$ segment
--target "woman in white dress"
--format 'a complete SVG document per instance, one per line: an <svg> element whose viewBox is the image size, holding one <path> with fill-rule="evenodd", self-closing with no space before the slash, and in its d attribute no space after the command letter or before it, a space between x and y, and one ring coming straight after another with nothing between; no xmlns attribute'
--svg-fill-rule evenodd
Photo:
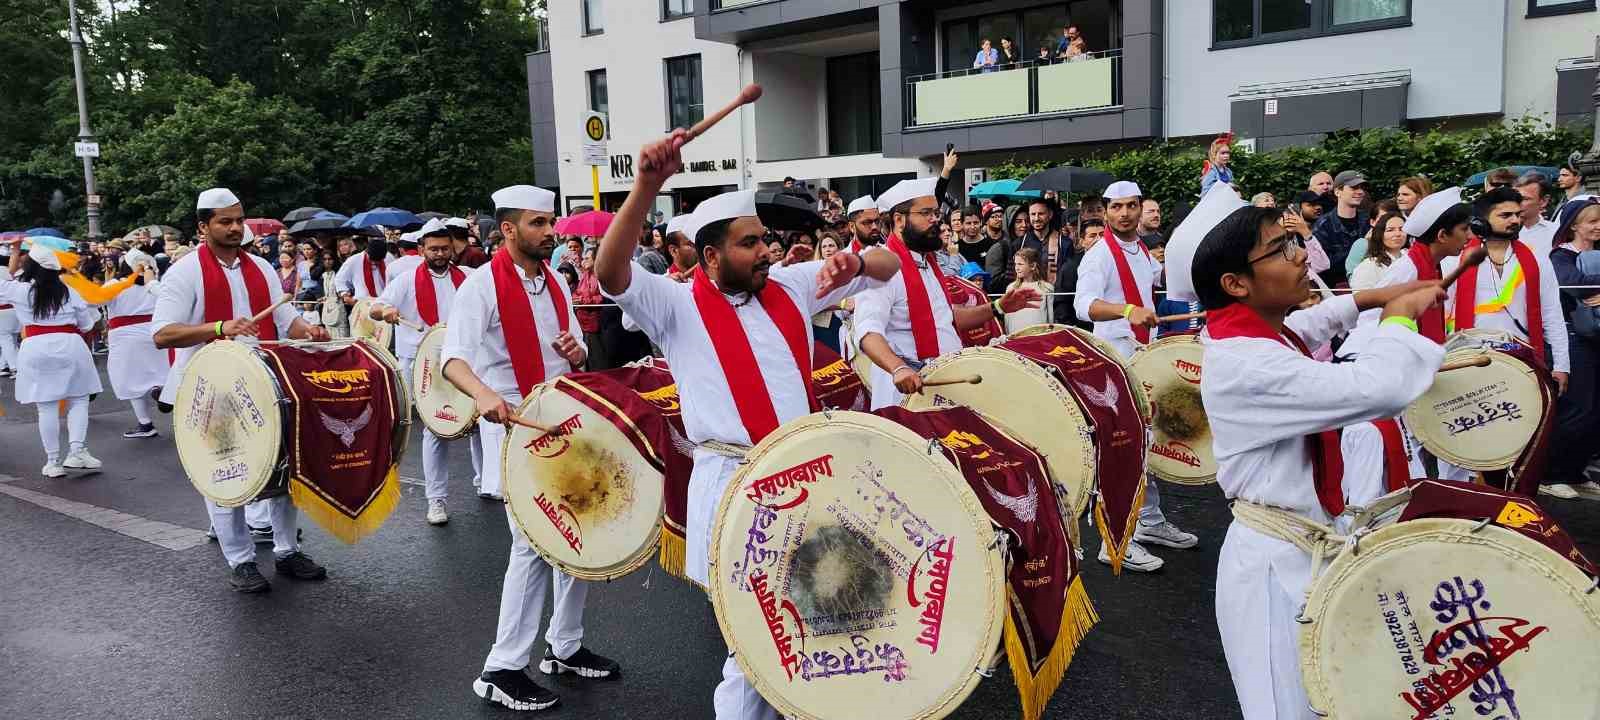
<svg viewBox="0 0 1600 720"><path fill-rule="evenodd" d="M168 352L154 346L151 321L159 290L154 260L141 252L133 251L123 258L117 269L119 279L138 273L139 277L133 286L121 291L114 299L104 305L108 319L108 340L110 347L107 363L107 372L117 399L129 401L139 426L123 433L124 438L147 438L159 435L153 423L151 396L164 384L170 368Z"/></svg>
<svg viewBox="0 0 1600 720"><path fill-rule="evenodd" d="M47 461L41 471L44 476L53 478L65 475L65 468L95 470L102 465L86 449L89 396L102 391L99 375L84 339L78 334L94 328L99 314L61 280L61 262L54 249L38 238L26 256L14 249L8 267L15 279L0 280L0 303L11 304L25 332L18 352L17 401L36 405L40 434ZM60 401L66 401L70 452L62 459L59 434Z"/></svg>

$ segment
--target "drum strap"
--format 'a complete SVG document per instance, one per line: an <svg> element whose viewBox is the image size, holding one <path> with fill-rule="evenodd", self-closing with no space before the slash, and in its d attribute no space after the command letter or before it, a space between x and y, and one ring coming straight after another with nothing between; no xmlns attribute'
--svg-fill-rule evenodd
<svg viewBox="0 0 1600 720"><path fill-rule="evenodd" d="M1281 508L1235 499L1231 506L1235 519L1253 530L1296 546L1311 556L1310 581L1307 586L1307 596L1314 586L1327 561L1337 556L1347 548L1357 548L1361 537L1370 532L1366 526L1358 526L1348 535L1341 535L1331 526L1316 522L1296 512ZM1303 617L1304 604L1302 600L1301 613Z"/></svg>
<svg viewBox="0 0 1600 720"><path fill-rule="evenodd" d="M708 440L697 445L697 447L719 455L743 462L752 449L752 447L712 440Z"/></svg>

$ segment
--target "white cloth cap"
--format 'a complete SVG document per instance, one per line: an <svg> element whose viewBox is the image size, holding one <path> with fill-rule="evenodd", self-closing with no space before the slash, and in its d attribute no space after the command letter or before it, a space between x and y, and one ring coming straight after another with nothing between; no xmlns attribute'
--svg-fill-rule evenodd
<svg viewBox="0 0 1600 720"><path fill-rule="evenodd" d="M1462 187L1455 186L1428 195L1417 203L1403 225L1403 230L1409 237L1422 237L1445 211L1462 202Z"/></svg>
<svg viewBox="0 0 1600 720"><path fill-rule="evenodd" d="M1248 204L1230 184L1215 183L1183 221L1173 231L1166 245L1164 268L1168 298L1183 301L1191 301L1199 299L1193 287L1192 268L1193 258L1200 243L1207 234L1232 212Z"/></svg>
<svg viewBox="0 0 1600 720"><path fill-rule="evenodd" d="M459 228L464 230L470 228L470 224L465 218L457 217L451 217L442 223L448 228Z"/></svg>
<svg viewBox="0 0 1600 720"><path fill-rule="evenodd" d="M873 209L877 207L876 201L872 196L868 195L856 199L849 204L846 214L847 217L855 215L858 212L868 209Z"/></svg>
<svg viewBox="0 0 1600 720"><path fill-rule="evenodd" d="M916 179L902 180L880 195L876 202L877 208L882 212L888 212L902 203L921 197L934 197L939 178L933 177Z"/></svg>
<svg viewBox="0 0 1600 720"><path fill-rule="evenodd" d="M1109 185L1102 194L1105 200L1114 200L1123 199L1131 197L1143 197L1142 191L1137 184L1131 181L1116 181Z"/></svg>
<svg viewBox="0 0 1600 720"><path fill-rule="evenodd" d="M62 265L53 248L41 243L32 243L27 255L37 264L47 269L58 271L62 270Z"/></svg>
<svg viewBox="0 0 1600 720"><path fill-rule="evenodd" d="M683 232L685 226L686 226L691 214L684 213L676 215L667 222L664 235L670 235L676 232Z"/></svg>
<svg viewBox="0 0 1600 720"><path fill-rule="evenodd" d="M443 221L436 218L429 220L418 230L411 234L414 236L412 242L420 243L422 238L430 235L439 234L447 234L449 226ZM402 240L406 239L403 234Z"/></svg>
<svg viewBox="0 0 1600 720"><path fill-rule="evenodd" d="M196 210L225 208L242 203L231 190L226 188L211 188L200 193L196 206Z"/></svg>
<svg viewBox="0 0 1600 720"><path fill-rule="evenodd" d="M755 199L756 190L742 190L724 193L703 201L685 221L682 230L691 241L695 241L698 235L703 228L718 221L758 216Z"/></svg>
<svg viewBox="0 0 1600 720"><path fill-rule="evenodd" d="M148 254L136 248L130 250L122 257L129 267L137 271L141 265L148 265L153 268L157 266L155 260Z"/></svg>
<svg viewBox="0 0 1600 720"><path fill-rule="evenodd" d="M528 210L554 213L556 194L545 189L530 185L514 185L495 191L491 196L496 210L509 209Z"/></svg>
<svg viewBox="0 0 1600 720"><path fill-rule="evenodd" d="M423 232L419 231L405 232L399 235L399 242L402 243L414 245L419 243Z"/></svg>

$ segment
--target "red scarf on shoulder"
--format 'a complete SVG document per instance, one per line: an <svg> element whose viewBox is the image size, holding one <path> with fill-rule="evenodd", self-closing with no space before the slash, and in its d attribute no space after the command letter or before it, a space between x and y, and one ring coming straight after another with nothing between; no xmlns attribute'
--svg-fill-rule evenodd
<svg viewBox="0 0 1600 720"><path fill-rule="evenodd" d="M908 312L911 324L917 360L927 360L940 355L937 331L933 318L932 309L925 283L909 249L897 234L891 234L885 242L885 247L898 256L901 266L900 276L905 284ZM944 273L930 253L923 253L922 258L939 281L939 292L944 293ZM950 302L946 294L946 303Z"/></svg>
<svg viewBox="0 0 1600 720"><path fill-rule="evenodd" d="M520 394L525 397L533 387L545 381L544 343L539 336L533 313L532 305L515 265L507 250L502 249L494 254L490 264L504 339L513 368ZM561 333L569 331L569 312L565 296L556 277L542 261L540 266L546 289L550 294Z"/></svg>
<svg viewBox="0 0 1600 720"><path fill-rule="evenodd" d="M724 294L713 285L702 267L695 267L692 288L692 295L709 337L715 354L727 380L734 403L752 444L758 443L779 426L774 405L747 335L733 307ZM812 412L820 410L812 385L812 358L807 330L808 321L783 288L770 279L756 297L786 341L798 372L805 385L805 393Z"/></svg>
<svg viewBox="0 0 1600 720"><path fill-rule="evenodd" d="M198 251L204 295L203 321L208 324L236 319L229 281L222 266L207 244L201 243ZM249 255L241 250L236 259L239 264L248 296L251 315L257 314L271 306L273 300L266 276ZM257 339L267 341L277 340L276 322L269 316L258 326Z"/></svg>
<svg viewBox="0 0 1600 720"><path fill-rule="evenodd" d="M1543 318L1540 292L1541 286L1540 267L1531 249L1519 240L1512 240L1511 246L1524 278L1523 290L1527 317L1523 319L1528 333L1529 345L1535 350L1534 357L1541 360L1544 356ZM1455 321L1455 330L1459 331L1475 327L1478 273L1483 263L1465 270L1456 284ZM1483 244L1481 240L1475 237L1463 248L1462 259L1475 248Z"/></svg>
<svg viewBox="0 0 1600 720"><path fill-rule="evenodd" d="M1132 273L1130 265L1120 243L1114 235L1107 232L1102 240L1113 257L1125 302L1141 308L1146 308L1141 291ZM1148 344L1150 340L1150 328L1130 323L1135 339L1142 344ZM1137 247L1148 258L1149 252L1142 240L1135 240Z"/></svg>
<svg viewBox="0 0 1600 720"><path fill-rule="evenodd" d="M414 285L416 304L424 326L431 327L439 322L437 295L431 273L425 261L416 268ZM452 263L448 269L450 279L455 287L459 288L465 278L465 272Z"/></svg>
<svg viewBox="0 0 1600 720"><path fill-rule="evenodd" d="M386 270L386 261L380 260L376 267L378 280L375 284L373 272L373 264L369 256L363 254L362 263L364 285L370 297L377 297L381 290Z"/></svg>
<svg viewBox="0 0 1600 720"><path fill-rule="evenodd" d="M1441 279L1440 268L1431 255L1431 246L1420 242L1413 242L1408 250L1407 255L1416 269L1418 281L1436 281ZM1418 322L1419 334L1442 345L1446 340L1444 310L1441 303L1427 309Z"/></svg>

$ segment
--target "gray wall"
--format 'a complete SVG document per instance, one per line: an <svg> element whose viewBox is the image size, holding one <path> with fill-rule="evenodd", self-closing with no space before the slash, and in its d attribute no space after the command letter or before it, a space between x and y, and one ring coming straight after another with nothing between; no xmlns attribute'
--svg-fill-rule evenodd
<svg viewBox="0 0 1600 720"><path fill-rule="evenodd" d="M1597 67L1587 67L1557 72L1556 120L1558 124L1579 124L1592 122L1594 111L1594 102L1593 97L1597 72Z"/></svg>
<svg viewBox="0 0 1600 720"><path fill-rule="evenodd" d="M1408 86L1403 85L1283 97L1276 98L1278 106L1276 115L1265 115L1265 98L1240 99L1231 102L1231 128L1238 137L1256 139L1256 151L1264 152L1291 146L1308 146L1317 144L1330 132L1346 129L1361 129L1403 126L1406 121Z"/></svg>
<svg viewBox="0 0 1600 720"><path fill-rule="evenodd" d="M526 55L526 64L531 123L534 170L533 184L553 190L559 186L559 160L556 141L553 78L550 53L546 51Z"/></svg>

